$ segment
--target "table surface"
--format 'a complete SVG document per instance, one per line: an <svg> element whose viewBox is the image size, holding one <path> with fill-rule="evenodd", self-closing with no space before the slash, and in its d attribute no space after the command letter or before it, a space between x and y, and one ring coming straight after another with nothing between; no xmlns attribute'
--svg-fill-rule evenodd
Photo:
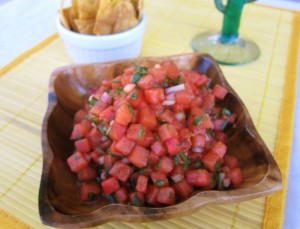
<svg viewBox="0 0 300 229"><path fill-rule="evenodd" d="M18 56L38 43L56 31L54 19L57 14L60 2L59 1L47 0L42 1L36 0L28 0L24 1L20 0L2 0L0 3L0 27L0 69ZM297 100L295 116L293 145L290 164L290 168L284 222L284 228L299 228L300 220L296 215L300 210L300 196L297 184L300 184L300 171L298 168L298 161L300 161L300 124L298 118L300 114L300 83L298 80L297 91ZM300 11L300 1L287 1L279 0L267 1L263 0L258 2L259 4L263 4Z"/></svg>

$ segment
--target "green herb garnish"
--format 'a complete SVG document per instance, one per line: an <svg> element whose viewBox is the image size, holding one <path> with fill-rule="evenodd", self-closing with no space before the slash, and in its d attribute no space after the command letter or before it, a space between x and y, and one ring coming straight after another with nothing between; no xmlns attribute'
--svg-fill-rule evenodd
<svg viewBox="0 0 300 229"><path fill-rule="evenodd" d="M195 120L194 118L193 125L195 126L199 125L202 121L203 117L204 116L201 116L197 117Z"/></svg>
<svg viewBox="0 0 300 229"><path fill-rule="evenodd" d="M183 152L180 152L178 153L180 157L184 162L183 167L184 170L187 170L190 163L191 162L188 158Z"/></svg>
<svg viewBox="0 0 300 229"><path fill-rule="evenodd" d="M161 160L156 164L156 168L159 168L161 165Z"/></svg>
<svg viewBox="0 0 300 229"><path fill-rule="evenodd" d="M160 140L160 135L156 133L154 135L155 140Z"/></svg>
<svg viewBox="0 0 300 229"><path fill-rule="evenodd" d="M181 77L179 76L175 79L169 79L169 82L174 83L172 84L178 85L181 81Z"/></svg>
<svg viewBox="0 0 300 229"><path fill-rule="evenodd" d="M105 128L105 127L98 126L97 129L103 134L101 135L107 136L107 132Z"/></svg>
<svg viewBox="0 0 300 229"><path fill-rule="evenodd" d="M106 135L108 136L112 128L112 126L108 126L110 127L106 130Z"/></svg>
<svg viewBox="0 0 300 229"><path fill-rule="evenodd" d="M135 72L131 80L132 83L137 83L138 81L142 76L143 75L147 74L147 69L144 67L140 65L138 65L134 63L133 64L135 67Z"/></svg>
<svg viewBox="0 0 300 229"><path fill-rule="evenodd" d="M217 161L215 165L215 170L217 171L221 168L222 164L220 161Z"/></svg>
<svg viewBox="0 0 300 229"><path fill-rule="evenodd" d="M132 106L128 103L126 103L127 106L130 111L131 114L134 115L134 110Z"/></svg>
<svg viewBox="0 0 300 229"><path fill-rule="evenodd" d="M117 87L119 88L115 88L115 92L120 95L123 91L123 87Z"/></svg>
<svg viewBox="0 0 300 229"><path fill-rule="evenodd" d="M144 128L143 125L141 125L138 130L138 139L140 139L144 132Z"/></svg>
<svg viewBox="0 0 300 229"><path fill-rule="evenodd" d="M96 103L96 102L99 100L94 97L92 97L89 101L89 107L93 107Z"/></svg>
<svg viewBox="0 0 300 229"><path fill-rule="evenodd" d="M224 130L227 126L230 120L228 117L223 124L221 126L221 130Z"/></svg>
<svg viewBox="0 0 300 229"><path fill-rule="evenodd" d="M198 169L202 169L203 167L203 163L202 162L198 160L197 162L196 160L195 167Z"/></svg>
<svg viewBox="0 0 300 229"><path fill-rule="evenodd" d="M161 180L159 180L155 182L155 185L159 187L161 187L165 185L165 182Z"/></svg>
<svg viewBox="0 0 300 229"><path fill-rule="evenodd" d="M175 164L176 165L180 163L180 159L176 156L175 157L174 155L173 160Z"/></svg>
<svg viewBox="0 0 300 229"><path fill-rule="evenodd" d="M132 100L136 100L137 98L137 93L138 92L134 91L130 94L130 99Z"/></svg>
<svg viewBox="0 0 300 229"><path fill-rule="evenodd" d="M227 116L231 115L231 113L228 109L224 108L223 108L221 112L223 115L229 115Z"/></svg>
<svg viewBox="0 0 300 229"><path fill-rule="evenodd" d="M206 129L205 133L206 131L206 135L207 134L211 136L215 136L214 135L212 128L208 128L210 129Z"/></svg>
<svg viewBox="0 0 300 229"><path fill-rule="evenodd" d="M114 203L115 202L113 194L109 195L103 195L103 197L112 203Z"/></svg>
<svg viewBox="0 0 300 229"><path fill-rule="evenodd" d="M90 201L95 200L96 196L97 196L96 193L90 192L88 194L88 198Z"/></svg>
<svg viewBox="0 0 300 229"><path fill-rule="evenodd" d="M141 207L142 205L137 195L134 195L133 200L133 204L136 206Z"/></svg>
<svg viewBox="0 0 300 229"><path fill-rule="evenodd" d="M141 173L145 173L145 172L147 169L147 167L141 167L143 168L139 168L139 172Z"/></svg>

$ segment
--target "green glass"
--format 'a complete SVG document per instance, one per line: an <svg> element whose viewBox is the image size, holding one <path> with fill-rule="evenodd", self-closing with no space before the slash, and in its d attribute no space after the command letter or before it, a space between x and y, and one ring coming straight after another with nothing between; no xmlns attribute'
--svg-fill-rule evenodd
<svg viewBox="0 0 300 229"><path fill-rule="evenodd" d="M239 28L244 4L249 3L256 0L228 0L226 5L223 4L222 0L214 0L216 8L222 13L224 14L222 29L220 33L212 32L207 32L199 34L192 40L192 47L195 51L203 53L208 53L214 57L218 62L222 64L232 65L243 64L255 60L259 57L260 53L260 49L253 41L247 40L243 38L239 35Z"/></svg>

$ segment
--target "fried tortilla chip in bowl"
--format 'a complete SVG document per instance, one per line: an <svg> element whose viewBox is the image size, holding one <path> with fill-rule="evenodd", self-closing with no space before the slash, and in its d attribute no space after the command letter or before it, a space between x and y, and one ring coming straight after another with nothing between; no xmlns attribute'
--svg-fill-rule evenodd
<svg viewBox="0 0 300 229"><path fill-rule="evenodd" d="M59 34L62 39L71 58L76 63L85 63L104 62L137 57L141 50L142 42L146 24L146 17L142 10L141 1L125 0L117 0L85 1L73 1L73 6L66 8L62 8L56 22Z"/></svg>

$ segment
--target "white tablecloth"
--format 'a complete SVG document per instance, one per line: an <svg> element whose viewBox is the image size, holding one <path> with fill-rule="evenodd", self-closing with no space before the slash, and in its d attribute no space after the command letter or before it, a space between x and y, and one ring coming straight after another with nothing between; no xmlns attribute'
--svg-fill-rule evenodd
<svg viewBox="0 0 300 229"><path fill-rule="evenodd" d="M0 0L0 68L4 66L23 52L29 49L55 32L56 32L55 19L60 4L60 0ZM295 117L295 122L293 144L290 166L289 178L285 210L284 225L284 229L289 229L300 228L300 219L299 215L300 209L300 193L298 189L300 182L300 171L299 167L300 157L300 104L300 81L298 81L297 103ZM262 0L257 2L263 4L296 10L300 11L300 0Z"/></svg>

